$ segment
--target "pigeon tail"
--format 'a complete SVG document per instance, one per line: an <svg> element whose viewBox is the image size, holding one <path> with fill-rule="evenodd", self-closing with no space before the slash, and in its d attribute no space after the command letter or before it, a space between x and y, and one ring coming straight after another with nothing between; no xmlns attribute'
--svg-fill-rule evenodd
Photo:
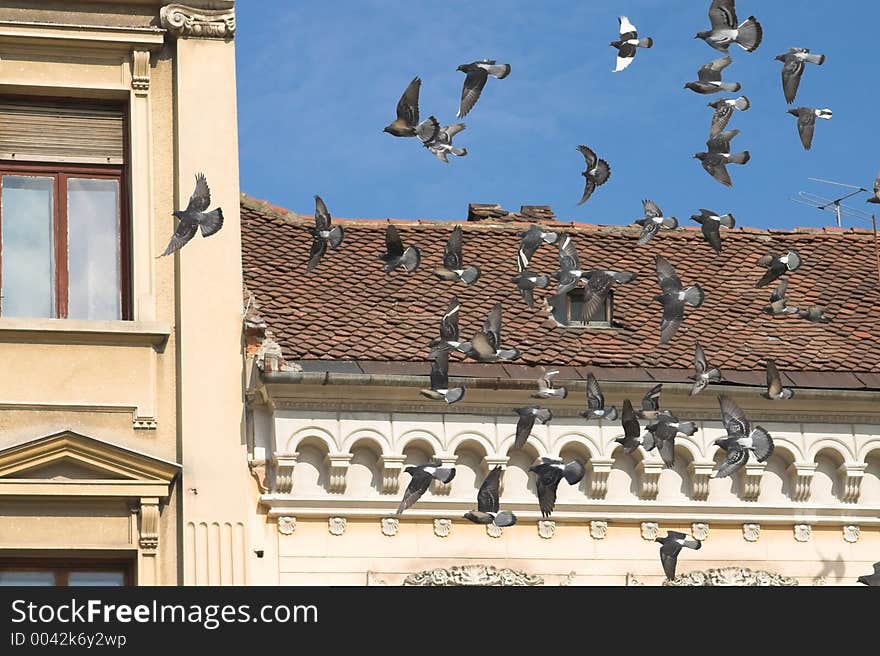
<svg viewBox="0 0 880 656"><path fill-rule="evenodd" d="M573 461L565 465L563 474L567 482L571 485L575 485L582 480L586 472L584 465L578 461Z"/></svg>
<svg viewBox="0 0 880 656"><path fill-rule="evenodd" d="M514 360L518 359L521 355L521 351L515 347L510 349L503 349L499 350L497 356L499 359L510 360Z"/></svg>
<svg viewBox="0 0 880 656"><path fill-rule="evenodd" d="M603 418L608 421L615 421L618 417L618 411L614 405L606 410L606 412Z"/></svg>
<svg viewBox="0 0 880 656"><path fill-rule="evenodd" d="M669 229L676 229L679 224L677 218L673 217L664 217L662 221L663 227Z"/></svg>
<svg viewBox="0 0 880 656"><path fill-rule="evenodd" d="M453 154L460 157L465 156L466 156L468 152L466 148L451 147L450 150Z"/></svg>
<svg viewBox="0 0 880 656"><path fill-rule="evenodd" d="M431 476L436 479L445 484L447 484L452 481L455 476L456 472L456 468L437 468Z"/></svg>
<svg viewBox="0 0 880 656"><path fill-rule="evenodd" d="M718 82L718 88L724 91L731 92L737 92L741 90L741 83L737 82Z"/></svg>
<svg viewBox="0 0 880 656"><path fill-rule="evenodd" d="M751 16L739 26L737 36L735 42L741 47L748 52L752 52L760 46L763 36L763 30L761 25L754 16Z"/></svg>
<svg viewBox="0 0 880 656"><path fill-rule="evenodd" d="M762 426L756 426L751 433L752 447L759 462L763 462L767 460L773 452L774 448L774 443L769 433Z"/></svg>
<svg viewBox="0 0 880 656"><path fill-rule="evenodd" d="M817 110L817 117L828 120L832 118L833 114L832 110L827 108Z"/></svg>
<svg viewBox="0 0 880 656"><path fill-rule="evenodd" d="M751 105L750 101L747 96L741 96L734 101L734 106L737 110L744 111L750 109Z"/></svg>
<svg viewBox="0 0 880 656"><path fill-rule="evenodd" d="M805 54L804 59L809 62L814 64L821 65L825 63L826 57L824 54Z"/></svg>
<svg viewBox="0 0 880 656"><path fill-rule="evenodd" d="M199 221L199 224L201 231L203 237L208 237L216 233L222 228L224 219L222 209L219 207L211 212L205 213Z"/></svg>
<svg viewBox="0 0 880 656"><path fill-rule="evenodd" d="M720 225L727 228L734 228L736 224L735 218L732 214L728 214L720 217L719 218Z"/></svg>
<svg viewBox="0 0 880 656"><path fill-rule="evenodd" d="M749 151L745 151L740 153L731 154L728 159L728 163L739 164L746 164L750 159L750 155Z"/></svg>
<svg viewBox="0 0 880 656"><path fill-rule="evenodd" d="M513 512L505 510L497 513L494 518L494 524L501 528L511 526L517 523L517 519Z"/></svg>
<svg viewBox="0 0 880 656"><path fill-rule="evenodd" d="M401 257L399 263L408 273L414 270L419 266L421 258L419 249L414 246L409 246Z"/></svg>
<svg viewBox="0 0 880 656"><path fill-rule="evenodd" d="M481 275L481 271L479 267L471 267L461 272L460 279L464 282L469 285L475 282Z"/></svg>
<svg viewBox="0 0 880 656"><path fill-rule="evenodd" d="M650 36L645 38L641 38L638 43L638 47L646 48L650 48L654 45L654 41Z"/></svg>
<svg viewBox="0 0 880 656"><path fill-rule="evenodd" d="M702 289L699 285L693 285L684 292L684 301L695 307L700 307L703 303L705 299L705 295Z"/></svg>
<svg viewBox="0 0 880 656"><path fill-rule="evenodd" d="M491 65L482 67L491 75L492 75L498 79L503 79L509 75L511 71L511 66L508 64L504 64L502 65Z"/></svg>
<svg viewBox="0 0 880 656"><path fill-rule="evenodd" d="M464 397L465 393L465 388L461 387L457 387L459 388L448 389L444 395L445 402L449 405L451 405L459 401ZM448 482L447 480L442 482Z"/></svg>
<svg viewBox="0 0 880 656"><path fill-rule="evenodd" d="M689 421L679 423L677 431L688 436L692 436L697 430L697 425L693 422Z"/></svg>
<svg viewBox="0 0 880 656"><path fill-rule="evenodd" d="M328 242L331 248L335 249L339 247L342 242L344 238L344 230L342 226L335 226L330 230L328 238Z"/></svg>

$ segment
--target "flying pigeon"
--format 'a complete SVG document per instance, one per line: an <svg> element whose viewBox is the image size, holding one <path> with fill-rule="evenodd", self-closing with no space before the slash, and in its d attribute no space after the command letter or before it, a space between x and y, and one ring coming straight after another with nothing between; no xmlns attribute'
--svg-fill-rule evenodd
<svg viewBox="0 0 880 656"><path fill-rule="evenodd" d="M794 396L794 391L789 388L784 388L782 383L780 374L773 359L767 358L766 363L767 391L760 393L762 397L773 400L789 399Z"/></svg>
<svg viewBox="0 0 880 656"><path fill-rule="evenodd" d="M661 209L651 200L645 199L643 205L645 216L634 222L642 226L642 230L637 243L638 247L644 245L651 241L661 228L670 229L674 229L678 227L678 220L674 217L664 217Z"/></svg>
<svg viewBox="0 0 880 656"><path fill-rule="evenodd" d="M462 248L462 226L455 226L448 240L445 248L442 267L436 267L433 271L434 275L443 280L452 281L460 280L469 285L475 282L481 274L481 269L477 266L465 268L463 263Z"/></svg>
<svg viewBox="0 0 880 656"><path fill-rule="evenodd" d="M472 522L485 525L492 524L502 528L514 525L518 518L510 511L499 511L500 491L500 481L503 471L501 466L497 465L487 476L480 487L477 496L478 510L465 513L464 517Z"/></svg>
<svg viewBox="0 0 880 656"><path fill-rule="evenodd" d="M452 350L459 350L462 344L459 340L459 331L458 318L461 305L457 299L453 297L448 304L447 309L441 318L439 332L440 336L439 340L434 340L428 345L432 347L430 357L436 359L441 352Z"/></svg>
<svg viewBox="0 0 880 656"><path fill-rule="evenodd" d="M629 66L635 57L637 48L651 48L653 45L653 39L649 37L643 38L638 38L637 28L630 22L626 16L619 16L619 40L610 42L610 46L617 48L618 52L616 66L613 72L620 72Z"/></svg>
<svg viewBox="0 0 880 656"><path fill-rule="evenodd" d="M684 304L686 303L694 307L700 307L706 298L700 285L696 284L683 289L680 279L671 264L661 256L656 255L656 268L658 280L662 293L654 296L654 300L661 302L664 308L663 317L661 323L661 333L660 344L666 344L676 334L684 318Z"/></svg>
<svg viewBox="0 0 880 656"><path fill-rule="evenodd" d="M722 91L733 92L738 92L741 88L740 82L726 82L722 81L722 71L733 62L729 55L711 61L703 65L698 71L698 81L687 82L684 87L700 94L710 94Z"/></svg>
<svg viewBox="0 0 880 656"><path fill-rule="evenodd" d="M797 126L801 142L805 150L810 150L812 143L816 121L816 118L821 118L829 121L833 115L832 110L826 108L822 109L816 109L809 107L802 106L796 109L789 109L788 113L798 118Z"/></svg>
<svg viewBox="0 0 880 656"><path fill-rule="evenodd" d="M418 248L414 246L410 246L404 250L404 247L399 234L395 226L389 223L386 229L386 252L379 255L379 259L386 261L383 270L388 273L402 266L405 271L410 272L414 270L419 266L421 258L420 252Z"/></svg>
<svg viewBox="0 0 880 656"><path fill-rule="evenodd" d="M710 137L720 134L724 129L732 117L734 110L746 111L750 108L751 104L747 96L741 96L735 99L728 99L720 98L708 103L709 108L713 106L714 110L710 128Z"/></svg>
<svg viewBox="0 0 880 656"><path fill-rule="evenodd" d="M536 489L542 516L549 517L554 509L559 482L564 478L571 485L575 485L582 480L586 472L584 464L576 460L566 463L562 460L542 457L540 463L530 467L528 471L536 473Z"/></svg>
<svg viewBox="0 0 880 656"><path fill-rule="evenodd" d="M461 118L469 113L477 101L490 75L499 79L503 79L509 75L512 67L508 64L497 65L495 60L483 60L461 65L456 70L464 72L466 76L463 86L460 107L456 117Z"/></svg>
<svg viewBox="0 0 880 656"><path fill-rule="evenodd" d="M456 124L439 127L436 131L423 145L434 154L437 158L445 163L448 163L448 154L451 153L456 156L461 157L467 155L467 149L455 147L452 143L452 138L467 127L462 123L456 123Z"/></svg>
<svg viewBox="0 0 880 656"><path fill-rule="evenodd" d="M420 77L415 77L408 86L399 101L396 109L397 117L392 123L385 127L383 131L397 137L417 137L417 127L419 123L419 94L421 82Z"/></svg>
<svg viewBox="0 0 880 656"><path fill-rule="evenodd" d="M584 300L582 308L582 321L585 323L589 322L599 309L603 307L614 284L628 284L636 278L636 274L628 271L598 270L590 270L582 273L581 277L586 283L584 290Z"/></svg>
<svg viewBox="0 0 880 656"><path fill-rule="evenodd" d="M480 362L494 362L500 360L517 360L522 352L516 348L503 348L501 338L502 303L497 302L490 311L484 323L482 331L476 334L470 342L466 342L460 345L459 350Z"/></svg>
<svg viewBox="0 0 880 656"><path fill-rule="evenodd" d="M719 395L719 400L723 424L727 432L726 437L717 439L713 442L727 453L724 461L714 473L714 478L723 478L731 475L743 467L749 459L749 452L753 453L759 462L764 462L769 458L774 449L774 444L771 436L763 427L759 426L752 427L746 415L732 399L724 395Z"/></svg>
<svg viewBox="0 0 880 656"><path fill-rule="evenodd" d="M542 424L546 424L552 420L552 414L550 410L537 406L528 406L514 409L519 416L516 429L516 435L513 450L519 450L524 446L531 433L533 427L536 420Z"/></svg>
<svg viewBox="0 0 880 656"><path fill-rule="evenodd" d="M728 163L744 165L751 159L749 151L732 154L730 152L730 142L739 134L739 130L731 130L712 137L707 141L708 152L695 153L694 157L701 160L703 168L714 178L727 187L732 187L732 181L726 167Z"/></svg>
<svg viewBox="0 0 880 656"><path fill-rule="evenodd" d="M331 217L324 202L320 196L316 195L315 224L314 228L306 228L313 237L313 241L310 254L310 258L307 265L307 272L313 271L326 251L328 245L333 249L337 249L344 239L344 228L338 225L331 228Z"/></svg>
<svg viewBox="0 0 880 656"><path fill-rule="evenodd" d="M568 394L567 388L563 386L559 387L554 387L551 378L560 372L557 370L552 370L547 372L538 379L538 393L531 393L531 397L540 399L555 398L565 399Z"/></svg>
<svg viewBox="0 0 880 656"><path fill-rule="evenodd" d="M786 273L796 271L801 265L802 261L797 251L792 250L781 256L774 254L768 254L760 258L756 264L761 267L769 269L756 284L755 287L764 287L776 280Z"/></svg>
<svg viewBox="0 0 880 656"><path fill-rule="evenodd" d="M528 307L534 307L534 296L533 291L537 288L545 288L549 285L550 281L548 276L536 274L527 270L523 270L516 275L512 280L517 283L517 287L523 299L526 303Z"/></svg>
<svg viewBox="0 0 880 656"><path fill-rule="evenodd" d="M870 586L880 586L880 562L876 562L873 566L874 572L872 575L863 575L858 577L857 582Z"/></svg>
<svg viewBox="0 0 880 656"><path fill-rule="evenodd" d="M621 423L624 430L624 436L615 439L615 441L624 447L624 453L629 454L636 450L639 446L643 446L648 452L656 446L653 434L646 432L642 435L639 423L630 400L626 399L623 404L623 409L621 415Z"/></svg>
<svg viewBox="0 0 880 656"><path fill-rule="evenodd" d="M782 70L782 82L785 99L788 104L792 104L795 100L801 78L807 62L821 66L825 61L825 55L819 54L811 54L808 48L790 48L788 53L777 55L774 59L784 63Z"/></svg>
<svg viewBox="0 0 880 656"><path fill-rule="evenodd" d="M685 547L696 550L701 549L701 541L676 531L667 531L666 537L659 537L655 538L655 542L661 543L660 554L661 562L665 573L668 580L674 580L678 556L682 548Z"/></svg>
<svg viewBox="0 0 880 656"><path fill-rule="evenodd" d="M880 174L878 174L873 184L873 196L865 201L868 203L880 204Z"/></svg>
<svg viewBox="0 0 880 656"><path fill-rule="evenodd" d="M715 367L710 367L708 363L702 347L697 341L695 344L695 354L694 358L695 376L689 376L689 379L694 380L694 384L690 393L693 397L706 389L710 382L720 382L722 377L719 369Z"/></svg>
<svg viewBox="0 0 880 656"><path fill-rule="evenodd" d="M748 52L752 52L760 46L763 35L762 26L753 15L741 24L738 23L735 7L735 0L713 0L708 13L711 25L711 30L698 32L695 37L702 39L713 48L720 51L727 52L730 45L735 43Z"/></svg>
<svg viewBox="0 0 880 656"><path fill-rule="evenodd" d="M437 355L432 364L430 377L431 385L430 389L423 389L419 392L424 396L433 400L442 400L451 405L459 401L464 397L465 391L464 387L449 388L449 381L448 369L449 359L449 352L445 350L441 350Z"/></svg>
<svg viewBox="0 0 880 656"><path fill-rule="evenodd" d="M730 213L722 215L718 215L713 211L705 209L700 209L700 215L691 215L691 219L701 224L701 231L705 239L712 247L716 252L720 254L722 247L722 241L720 231L720 227L730 228L734 228L736 224L734 216Z"/></svg>
<svg viewBox="0 0 880 656"><path fill-rule="evenodd" d="M610 177L611 173L610 167L604 159L600 159L591 149L584 145L580 145L576 148L584 156L586 163L586 170L581 173L586 180L584 193L578 205L584 204L590 197L598 186L604 185Z"/></svg>
<svg viewBox="0 0 880 656"><path fill-rule="evenodd" d="M799 317L815 323L829 323L830 319L824 315L824 309L817 306L810 306L806 309L797 309L797 313Z"/></svg>
<svg viewBox="0 0 880 656"><path fill-rule="evenodd" d="M550 275L558 281L557 292L558 296L566 293L577 287L581 279L585 272L581 269L578 255L574 241L569 235L563 235L559 242L559 270Z"/></svg>
<svg viewBox="0 0 880 656"><path fill-rule="evenodd" d="M519 271L525 271L534 255L542 243L553 244L558 242L560 236L559 233L544 230L540 225L531 225L528 231L521 231L517 232L517 236L521 238L520 247L518 253L518 267Z"/></svg>
<svg viewBox="0 0 880 656"><path fill-rule="evenodd" d="M772 315L789 314L793 314L798 312L797 308L787 306L785 297L787 289L787 280L782 279L776 287L771 295L769 304L763 308L764 312Z"/></svg>
<svg viewBox="0 0 880 656"><path fill-rule="evenodd" d="M411 475L411 480L405 491L401 502L396 513L398 515L411 506L427 491L434 479L439 480L443 483L448 483L454 478L456 471L454 467L448 468L442 466L442 462L435 460L428 464L415 466L408 466L404 471Z"/></svg>
<svg viewBox="0 0 880 656"><path fill-rule="evenodd" d="M640 419L653 420L657 420L664 416L670 415L667 411L660 410L660 400L663 384L658 383L646 392L642 399L640 410L636 411L636 416Z"/></svg>
<svg viewBox="0 0 880 656"><path fill-rule="evenodd" d="M185 210L174 211L173 215L178 219L178 224L168 245L160 257L168 255L179 250L195 236L196 232L200 229L203 237L208 237L216 233L222 228L224 219L222 209L218 207L210 212L205 212L211 203L209 186L203 173L198 173L195 177L195 189Z"/></svg>
<svg viewBox="0 0 880 656"><path fill-rule="evenodd" d="M658 421L646 426L646 430L653 435L657 448L666 468L674 468L674 439L679 433L690 437L698 430L695 423L690 421L682 422L674 415L667 413L660 417Z"/></svg>
<svg viewBox="0 0 880 656"><path fill-rule="evenodd" d="M587 400L587 409L579 414L588 421L592 419L603 419L609 421L615 421L618 417L618 412L615 406L605 408L605 399L598 382L592 373L588 373L588 377L586 394Z"/></svg>

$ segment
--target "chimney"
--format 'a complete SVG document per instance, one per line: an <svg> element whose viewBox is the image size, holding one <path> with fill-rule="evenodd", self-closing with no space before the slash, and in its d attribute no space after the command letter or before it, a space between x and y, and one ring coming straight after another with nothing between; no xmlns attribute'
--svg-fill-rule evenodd
<svg viewBox="0 0 880 656"><path fill-rule="evenodd" d="M545 222L549 222L556 221L556 216L550 205L523 205L521 208L520 213L523 219L530 221Z"/></svg>
<svg viewBox="0 0 880 656"><path fill-rule="evenodd" d="M468 209L467 222L489 222L503 220L511 214L498 204L486 204L470 203Z"/></svg>
<svg viewBox="0 0 880 656"><path fill-rule="evenodd" d="M556 221L556 216L549 205L522 205L519 213L507 211L498 204L483 204L471 203L468 207L467 222L499 223L514 222L538 222L543 223Z"/></svg>

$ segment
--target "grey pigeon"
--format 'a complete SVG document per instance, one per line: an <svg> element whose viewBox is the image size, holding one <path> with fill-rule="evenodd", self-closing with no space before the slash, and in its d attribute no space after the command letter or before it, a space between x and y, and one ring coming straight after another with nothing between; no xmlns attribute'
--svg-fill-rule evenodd
<svg viewBox="0 0 880 656"><path fill-rule="evenodd" d="M643 226L636 246L641 246L646 244L651 241L661 228L670 229L674 229L678 227L678 220L674 217L664 217L661 209L651 200L643 200L644 217L636 220L635 223Z"/></svg>
<svg viewBox="0 0 880 656"><path fill-rule="evenodd" d="M624 453L629 454L638 449L639 446L644 446L647 450L651 450L655 445L653 437L649 432L641 436L641 429L630 399L624 400L621 415L621 423L624 430L624 436L615 439L616 442L622 445L624 449ZM646 437L650 439L646 443Z"/></svg>
<svg viewBox="0 0 880 656"><path fill-rule="evenodd" d="M670 414L660 409L660 398L662 391L663 383L658 383L648 390L644 395L641 401L641 408L636 412L636 416L640 419L653 420L657 420L662 416Z"/></svg>
<svg viewBox="0 0 880 656"><path fill-rule="evenodd" d="M832 111L826 108L822 109L817 109L803 106L796 109L789 109L788 113L798 118L797 127L801 142L806 151L811 149L816 121L816 118L821 118L827 120L831 119L833 115Z"/></svg>
<svg viewBox="0 0 880 656"><path fill-rule="evenodd" d="M565 386L555 387L552 382L551 378L560 372L557 370L552 370L547 372L538 379L538 392L530 394L532 398L541 398L539 399L556 398L565 399L569 393Z"/></svg>
<svg viewBox="0 0 880 656"><path fill-rule="evenodd" d="M857 582L870 586L880 586L880 562L876 562L873 566L874 572L872 575L863 575L858 577Z"/></svg>
<svg viewBox="0 0 880 656"><path fill-rule="evenodd" d="M700 215L691 215L691 219L701 224L701 231L706 242L710 244L715 251L720 254L722 247L722 241L720 231L720 227L730 228L734 228L736 224L734 216L730 214L719 215L710 210L704 209L700 209Z"/></svg>
<svg viewBox="0 0 880 656"><path fill-rule="evenodd" d="M824 309L818 306L810 306L806 309L797 309L797 314L799 317L815 323L829 323L830 319L824 315Z"/></svg>
<svg viewBox="0 0 880 656"><path fill-rule="evenodd" d="M405 491L401 502L396 513L398 515L411 506L425 493L435 479L447 484L454 478L456 471L454 467L450 468L444 467L438 459L426 464L406 467L405 472L411 474L411 479Z"/></svg>
<svg viewBox="0 0 880 656"><path fill-rule="evenodd" d="M587 324L605 304L613 286L617 284L628 284L636 278L636 274L628 271L600 270L589 270L581 274L581 280L585 281L584 294L581 320Z"/></svg>
<svg viewBox="0 0 880 656"><path fill-rule="evenodd" d="M552 412L548 409L537 406L528 406L513 409L519 416L517 424L515 441L513 447L514 450L522 449L531 433L533 427L536 420L542 424L546 424L552 420Z"/></svg>
<svg viewBox="0 0 880 656"><path fill-rule="evenodd" d="M697 284L684 288L677 273L670 263L658 254L655 262L658 280L662 293L654 296L654 300L661 302L664 310L660 328L661 332L660 344L666 344L676 334L684 318L684 307L685 303L697 308L703 304L705 296L701 287Z"/></svg>
<svg viewBox="0 0 880 656"><path fill-rule="evenodd" d="M499 301L491 309L484 323L482 331L476 334L470 342L466 342L460 345L459 350L479 362L495 362L501 360L517 360L522 352L516 348L503 348L501 338L502 305Z"/></svg>
<svg viewBox="0 0 880 656"><path fill-rule="evenodd" d="M756 284L755 287L763 287L778 279L785 274L797 270L801 265L802 261L798 252L793 249L781 256L772 253L764 256L759 259L756 264L761 267L769 269Z"/></svg>
<svg viewBox="0 0 880 656"><path fill-rule="evenodd" d="M609 421L615 421L618 417L618 412L615 406L606 408L605 399L599 384L594 375L590 372L588 376L586 393L587 409L579 414L588 421L595 419L603 419Z"/></svg>
<svg viewBox="0 0 880 656"><path fill-rule="evenodd" d="M462 226L455 226L446 244L443 260L443 266L434 268L433 274L442 280L455 281L459 280L469 285L474 283L481 276L481 270L477 266L465 268L462 253Z"/></svg>
<svg viewBox="0 0 880 656"><path fill-rule="evenodd" d="M750 452L754 454L759 462L765 462L770 456L774 449L774 444L771 436L763 427L759 426L752 427L744 412L731 398L720 394L719 399L723 424L727 432L725 437L716 439L713 443L725 451L727 455L725 459L714 473L714 478L723 478L731 475L743 467L749 460Z"/></svg>
<svg viewBox="0 0 880 656"><path fill-rule="evenodd" d="M565 294L578 286L581 279L585 272L580 268L580 263L575 244L571 236L564 234L559 241L559 270L550 276L558 281L557 290L557 296Z"/></svg>
<svg viewBox="0 0 880 656"><path fill-rule="evenodd" d="M331 217L324 202L319 195L315 195L315 228L306 228L313 237L313 241L307 266L307 271L311 271L315 268L326 251L328 245L333 249L338 248L344 239L344 228L338 225L331 228Z"/></svg>
<svg viewBox="0 0 880 656"><path fill-rule="evenodd" d="M731 130L712 137L707 141L708 152L695 153L694 157L701 160L703 168L714 178L727 187L732 187L732 181L726 167L728 163L744 165L751 159L749 151L731 154L730 149L731 141L739 134L739 130Z"/></svg>
<svg viewBox="0 0 880 656"><path fill-rule="evenodd" d="M449 388L449 381L448 367L449 361L449 352L445 350L440 350L432 363L430 378L431 384L430 389L423 389L419 392L424 396L433 400L442 400L451 405L461 400L465 394L464 387Z"/></svg>
<svg viewBox="0 0 880 656"><path fill-rule="evenodd" d="M418 136L417 128L419 124L419 96L421 81L419 77L415 77L408 86L399 101L396 109L397 117L392 123L385 127L383 131L397 137L414 137Z"/></svg>
<svg viewBox="0 0 880 656"><path fill-rule="evenodd" d="M517 283L517 287L523 299L528 307L534 307L534 289L539 288L543 289L549 285L550 281L549 276L537 274L527 270L522 270L512 280Z"/></svg>
<svg viewBox="0 0 880 656"><path fill-rule="evenodd" d="M735 0L713 0L708 13L711 25L711 30L698 32L695 37L702 39L714 49L727 52L730 45L735 43L748 52L752 52L760 46L763 35L762 26L754 16L749 16L747 20L739 25L735 7Z"/></svg>
<svg viewBox="0 0 880 656"><path fill-rule="evenodd" d="M792 389L783 387L780 374L773 359L767 357L766 364L766 369L767 391L760 393L762 397L773 400L791 399L795 394Z"/></svg>
<svg viewBox="0 0 880 656"><path fill-rule="evenodd" d="M414 270L418 267L421 260L420 250L414 246L410 246L405 249L399 234L396 228L393 224L389 223L386 229L386 252L378 256L380 260L384 260L385 264L383 270L387 273L402 267L405 271L410 272Z"/></svg>
<svg viewBox="0 0 880 656"><path fill-rule="evenodd" d="M807 62L818 65L824 64L826 57L821 54L811 54L808 48L790 48L788 52L776 56L775 60L783 62L782 75L782 82L785 99L788 104L792 104L796 97L801 78Z"/></svg>
<svg viewBox="0 0 880 656"><path fill-rule="evenodd" d="M446 311L441 318L439 330L440 338L431 342L429 345L433 348L429 357L436 358L441 351L459 350L462 344L459 340L459 324L458 319L461 306L457 298L453 297L448 304Z"/></svg>
<svg viewBox="0 0 880 656"><path fill-rule="evenodd" d="M660 554L661 562L667 579L671 581L675 579L675 574L678 556L683 547L697 550L701 548L701 541L682 533L674 531L667 531L666 537L659 537L655 538L655 542L661 543Z"/></svg>
<svg viewBox="0 0 880 656"><path fill-rule="evenodd" d="M566 463L562 460L542 457L540 463L530 467L528 471L536 473L536 489L542 516L549 517L554 509L557 496L557 489L560 481L564 478L571 485L575 485L582 480L586 472L584 464L576 460Z"/></svg>
<svg viewBox="0 0 880 656"><path fill-rule="evenodd" d="M669 413L665 413L655 422L646 426L646 430L651 433L654 437L657 448L666 468L674 468L674 438L679 434L691 436L697 431L696 423L689 421L682 422L675 416Z"/></svg>
<svg viewBox="0 0 880 656"><path fill-rule="evenodd" d="M485 525L492 524L502 528L514 525L518 518L510 511L499 511L500 503L500 481L503 474L503 468L498 464L487 476L480 487L477 496L478 511L470 511L464 514L465 518L474 523Z"/></svg>
<svg viewBox="0 0 880 656"><path fill-rule="evenodd" d="M452 142L453 137L466 128L466 124L461 123L439 127L429 138L423 145L434 154L437 158L445 163L448 163L448 154L450 153L458 157L467 156L467 149L455 147Z"/></svg>
<svg viewBox="0 0 880 656"><path fill-rule="evenodd" d="M878 174L873 184L873 196L866 201L867 203L880 204L880 174Z"/></svg>
<svg viewBox="0 0 880 656"><path fill-rule="evenodd" d="M208 237L216 233L222 228L224 219L222 209L218 207L210 212L205 212L211 203L210 190L203 172L195 175L195 188L185 210L174 211L173 215L178 219L178 224L168 245L160 257L168 255L179 250L195 236L196 232L200 229L203 237Z"/></svg>
<svg viewBox="0 0 880 656"><path fill-rule="evenodd" d="M586 179L584 193L578 205L584 204L591 196L597 187L605 184L610 177L611 173L611 169L607 162L603 159L598 158L594 151L584 145L580 145L576 148L584 156L586 163L586 169L580 174Z"/></svg>
<svg viewBox="0 0 880 656"><path fill-rule="evenodd" d="M626 16L619 16L619 39L610 43L610 46L617 48L618 52L616 62L616 67L613 72L620 72L629 66L634 59L638 48L651 48L653 45L653 39L649 37L639 38L637 29L629 20Z"/></svg>
<svg viewBox="0 0 880 656"><path fill-rule="evenodd" d="M689 396L694 396L705 390L709 383L720 382L722 378L720 370L715 367L710 367L702 347L699 342L696 342L694 360L695 374L688 378L695 381Z"/></svg>
<svg viewBox="0 0 880 656"><path fill-rule="evenodd" d="M553 244L559 242L560 233L544 230L541 226L532 224L527 231L521 231L517 232L517 236L521 238L520 247L518 253L518 271L524 271L527 269L532 258L542 243Z"/></svg>
<svg viewBox="0 0 880 656"><path fill-rule="evenodd" d="M456 70L464 72L466 76L463 86L460 107L456 117L461 118L469 113L479 98L490 74L497 79L503 79L511 73L511 66L507 64L496 64L496 60L487 60L489 59L460 65Z"/></svg>
<svg viewBox="0 0 880 656"><path fill-rule="evenodd" d="M710 127L710 137L715 136L724 131L733 114L734 110L746 111L750 108L751 104L747 96L741 96L734 99L728 99L720 98L708 103L708 107L714 107L714 111Z"/></svg>
<svg viewBox="0 0 880 656"><path fill-rule="evenodd" d="M763 308L763 312L773 315L793 314L798 312L797 308L787 306L786 298L787 284L787 280L782 279L776 287L770 297L769 304Z"/></svg>
<svg viewBox="0 0 880 656"><path fill-rule="evenodd" d="M722 91L733 92L738 92L741 88L740 82L726 82L722 81L722 71L733 62L729 55L711 61L703 65L698 71L698 80L686 83L684 87L700 94L710 94Z"/></svg>

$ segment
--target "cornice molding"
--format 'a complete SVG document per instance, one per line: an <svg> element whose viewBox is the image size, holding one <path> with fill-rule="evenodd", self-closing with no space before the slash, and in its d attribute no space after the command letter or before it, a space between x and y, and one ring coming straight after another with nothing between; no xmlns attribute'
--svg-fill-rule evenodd
<svg viewBox="0 0 880 656"><path fill-rule="evenodd" d="M222 9L202 9L174 3L163 7L160 11L160 19L162 27L177 38L186 37L221 39L232 40L236 29L234 8Z"/></svg>

